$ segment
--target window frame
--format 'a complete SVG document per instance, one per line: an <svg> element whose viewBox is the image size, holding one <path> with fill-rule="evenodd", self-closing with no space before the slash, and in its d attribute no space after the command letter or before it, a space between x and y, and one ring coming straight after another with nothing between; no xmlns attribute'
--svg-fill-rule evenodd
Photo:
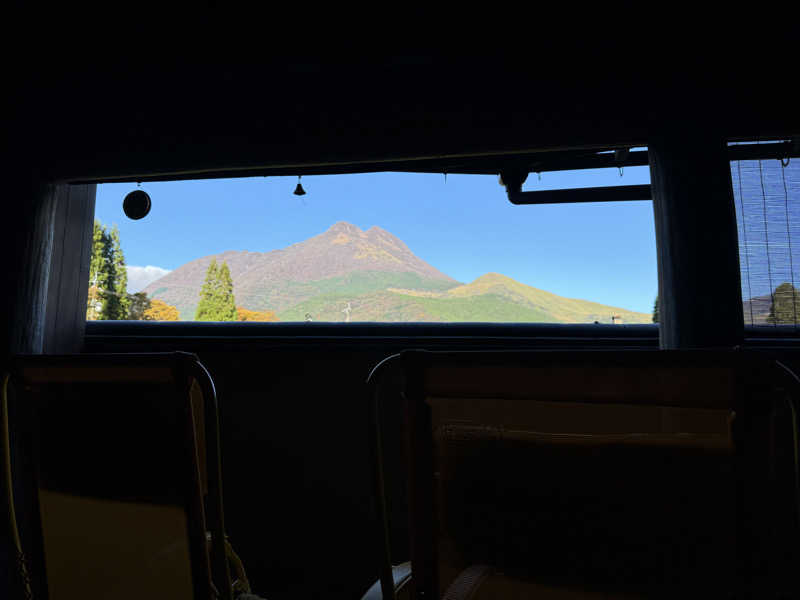
<svg viewBox="0 0 800 600"><path fill-rule="evenodd" d="M302 344L311 343L333 344L361 342L446 345L454 343L477 342L499 347L507 344L563 347L608 346L658 347L659 324L627 325L516 323L512 324L490 323L212 323L177 322L173 323L120 321L116 322L86 321L83 329L87 345L111 343L115 340L132 344L145 340L173 341L194 340L257 343L288 343L294 340ZM800 332L789 332L770 326L749 326L745 327L745 344L758 346L800 342ZM737 152L747 153L747 158L754 158L757 151L765 154L764 158L775 158L775 152L785 152L785 144L778 148L771 145L755 149L750 145L739 146ZM795 148L793 156L800 154Z"/></svg>

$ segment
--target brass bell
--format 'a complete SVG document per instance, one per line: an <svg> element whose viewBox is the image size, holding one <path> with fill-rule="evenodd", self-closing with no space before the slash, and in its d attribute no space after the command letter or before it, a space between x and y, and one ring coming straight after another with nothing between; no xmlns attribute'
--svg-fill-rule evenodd
<svg viewBox="0 0 800 600"><path fill-rule="evenodd" d="M306 193L302 186L300 182L300 177L298 177L298 182L293 194L299 196L305 195Z"/></svg>

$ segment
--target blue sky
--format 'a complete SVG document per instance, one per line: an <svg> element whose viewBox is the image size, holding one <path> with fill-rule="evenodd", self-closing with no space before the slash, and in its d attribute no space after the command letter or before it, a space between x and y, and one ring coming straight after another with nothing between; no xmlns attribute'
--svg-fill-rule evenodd
<svg viewBox="0 0 800 600"><path fill-rule="evenodd" d="M336 221L346 221L365 229L376 224L402 239L416 255L459 281L468 282L487 272L499 272L526 284L563 295L650 313L657 290L656 256L652 206L650 202L589 203L568 205L512 206L495 176L451 175L388 173L369 174L302 177L307 196L293 196L297 177L267 177L151 183L141 185L152 196L152 212L142 221L130 221L122 211L122 199L136 184L105 184L98 186L96 216L104 225L118 224L123 248L129 266L171 270L195 258L228 250L271 251L322 233ZM541 182L533 172L524 186L525 190L649 183L648 167L628 167L621 178L617 169L543 173ZM151 269L150 277L161 271Z"/></svg>

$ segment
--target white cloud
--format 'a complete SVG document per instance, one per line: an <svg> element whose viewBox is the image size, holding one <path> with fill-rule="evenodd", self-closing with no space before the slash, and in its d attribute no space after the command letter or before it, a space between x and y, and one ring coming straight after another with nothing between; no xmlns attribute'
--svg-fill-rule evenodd
<svg viewBox="0 0 800 600"><path fill-rule="evenodd" d="M127 272L128 278L127 289L128 293L135 293L144 289L147 285L171 272L171 271L160 267L148 265L149 266L127 266Z"/></svg>

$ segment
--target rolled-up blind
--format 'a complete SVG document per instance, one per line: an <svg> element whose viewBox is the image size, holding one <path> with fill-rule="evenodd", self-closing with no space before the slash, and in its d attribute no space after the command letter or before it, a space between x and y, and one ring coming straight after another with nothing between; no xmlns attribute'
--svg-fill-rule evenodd
<svg viewBox="0 0 800 600"><path fill-rule="evenodd" d="M730 163L738 229L744 320L745 325L780 327L797 332L800 321L800 211L800 158L782 160L772 158L757 160L736 160Z"/></svg>

